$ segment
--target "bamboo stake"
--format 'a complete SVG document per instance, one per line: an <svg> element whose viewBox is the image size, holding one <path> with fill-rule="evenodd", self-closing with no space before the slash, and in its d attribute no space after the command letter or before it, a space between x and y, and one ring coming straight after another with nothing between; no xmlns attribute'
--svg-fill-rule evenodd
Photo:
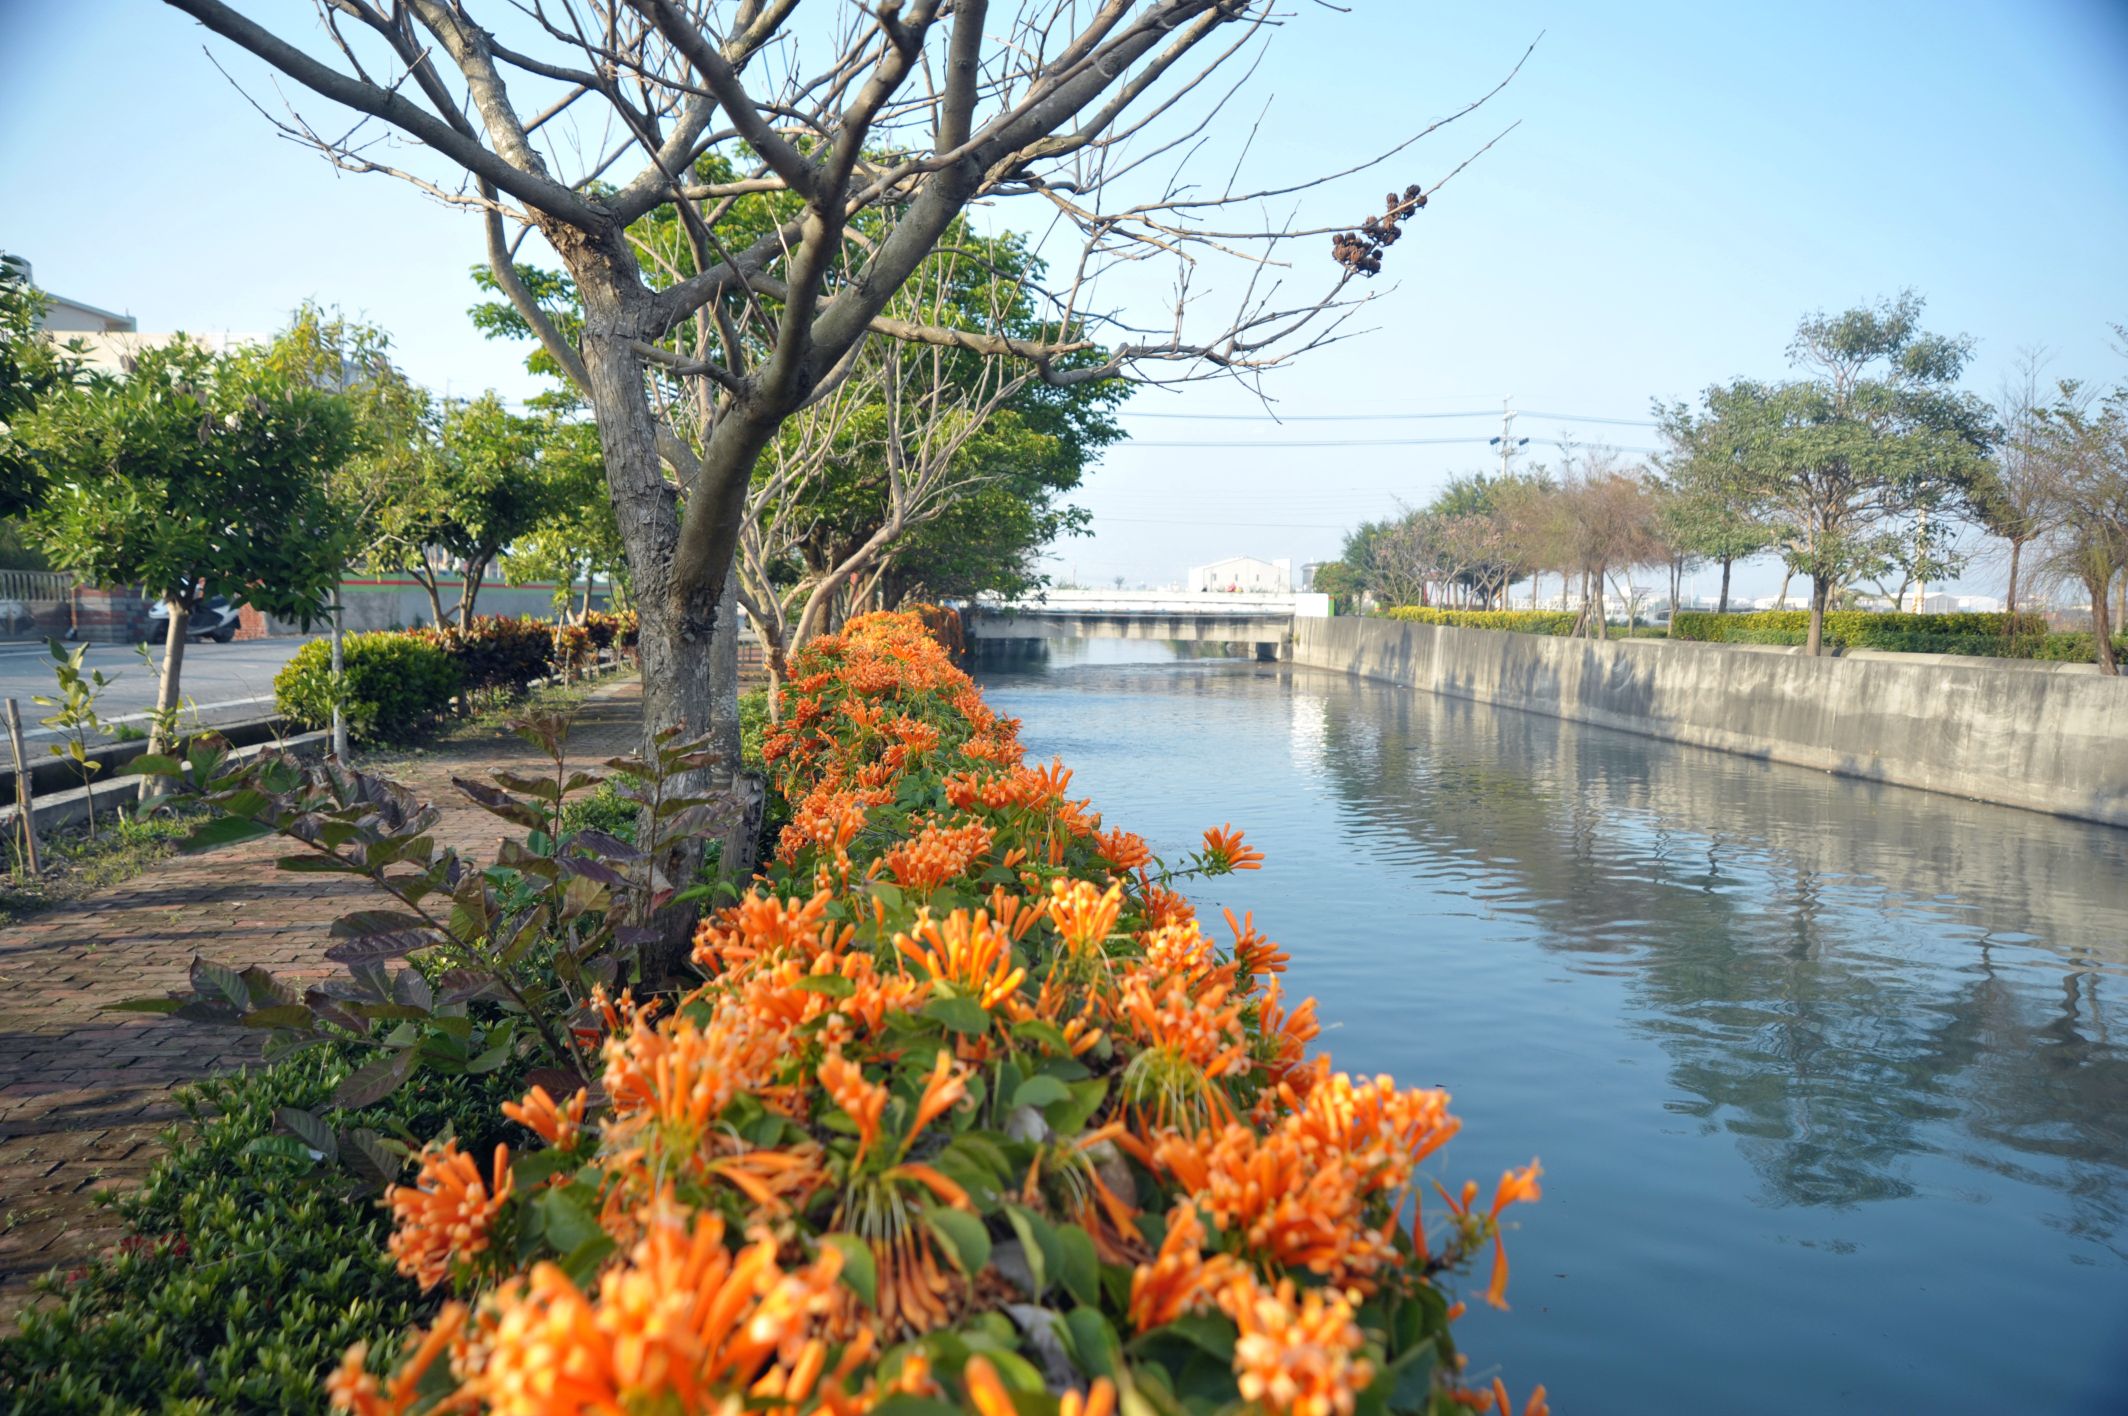
<svg viewBox="0 0 2128 1416"><path fill-rule="evenodd" d="M25 761L19 712L16 700L11 697L6 700L6 720L15 776L19 823L23 832L24 856L32 877L41 874L37 837L34 822L32 785Z"/></svg>

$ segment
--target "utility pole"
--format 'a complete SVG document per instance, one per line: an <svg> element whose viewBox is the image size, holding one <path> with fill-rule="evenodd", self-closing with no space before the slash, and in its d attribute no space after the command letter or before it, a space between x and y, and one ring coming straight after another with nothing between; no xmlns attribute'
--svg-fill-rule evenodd
<svg viewBox="0 0 2128 1416"><path fill-rule="evenodd" d="M1516 451L1528 443L1528 437L1516 438L1513 434L1513 425L1516 414L1512 407L1512 395L1503 400L1503 425L1501 434L1488 441L1499 448L1501 459L1500 475L1504 479L1511 474L1511 460Z"/></svg>

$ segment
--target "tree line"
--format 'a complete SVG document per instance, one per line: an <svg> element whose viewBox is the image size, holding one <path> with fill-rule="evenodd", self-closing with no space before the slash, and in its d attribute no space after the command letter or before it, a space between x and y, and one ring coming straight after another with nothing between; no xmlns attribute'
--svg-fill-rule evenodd
<svg viewBox="0 0 2128 1416"><path fill-rule="evenodd" d="M1360 526L1348 534L1341 559L1318 572L1318 588L1379 603L1508 608L1510 587L1525 584L1534 607L1546 576L1559 576L1561 598L1578 604L1576 632L1602 638L1613 599L1637 568L1663 568L1675 608L1683 576L1698 566L1720 570L1719 611L1728 612L1733 567L1763 554L1779 557L1783 601L1795 576L1808 582L1808 653L1823 653L1825 611L1869 592L1898 605L1914 586L1956 577L1972 556L1960 533L1975 528L2004 545L2008 560L2007 611L2014 616L2036 585L2071 586L2088 602L2102 671L2115 674L2113 597L2128 594L2128 381L2105 390L2071 379L2047 386L2032 355L1994 403L1958 387L1972 356L1972 340L1925 331L1922 299L1911 294L1800 322L1788 352L1795 376L1777 381L1742 379L1709 387L1698 401L1655 405L1662 450L1638 464L1612 453L1567 451L1559 463L1453 478L1428 505Z"/></svg>

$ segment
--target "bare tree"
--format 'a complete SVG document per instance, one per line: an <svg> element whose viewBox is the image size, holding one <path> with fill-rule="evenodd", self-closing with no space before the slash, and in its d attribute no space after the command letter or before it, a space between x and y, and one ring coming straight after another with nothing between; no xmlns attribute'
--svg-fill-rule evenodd
<svg viewBox="0 0 2128 1416"><path fill-rule="evenodd" d="M2128 387L2118 388L2094 408L2088 395L2074 382L2063 383L2056 404L2045 413L2037 446L2041 462L2050 469L2048 492L2050 526L2044 543L2043 568L2055 577L2077 583L2088 595L2097 662L2103 674L2118 675L2121 671L2112 641L2115 625L2109 602L2115 583L2128 575Z"/></svg>
<svg viewBox="0 0 2128 1416"><path fill-rule="evenodd" d="M910 357L889 344L824 400L788 422L764 458L765 467L748 496L737 571L740 598L761 632L770 676L771 716L790 655L820 631L838 595L866 598L864 586L886 570L900 541L996 474L965 468L959 454L995 414L1034 376L1031 367L986 360L971 383L956 380L947 366L947 351L934 345ZM883 480L884 513L855 546L835 546L831 561L808 573L786 574L824 512L820 491L840 463L854 457L876 465Z"/></svg>
<svg viewBox="0 0 2128 1416"><path fill-rule="evenodd" d="M1256 373L1343 333L1361 282L1429 194L1409 186L1356 234L1266 213L1312 187L1388 158L1484 99L1351 166L1258 190L1182 180L1182 166L1222 123L1221 110L1280 18L1270 0L1025 0L1013 11L979 0L891 0L840 7L803 27L794 0L494 0L508 36L474 18L475 0L317 0L323 33L314 53L218 0L166 0L314 93L359 115L345 132L292 111L276 122L350 171L392 174L482 217L493 275L557 366L591 403L641 614L646 730L709 728L716 699L709 656L756 461L784 423L846 377L868 337L934 344L1027 363L1045 381ZM1052 333L1035 338L892 318L886 306L975 202L1037 202L1081 246L1051 293ZM1132 322L1091 302L1103 276L1157 256L1177 260L1176 298L1158 321ZM559 328L518 275L517 246L534 231L561 257L582 304L580 329ZM670 208L691 248L684 278L650 279L629 234L639 221ZM1294 295L1273 255L1284 240L1335 237L1321 285ZM651 388L675 382L698 390L709 428L696 443L659 418ZM383 138L412 138L460 171L456 179L401 164ZM1238 258L1238 289L1207 319L1207 258Z"/></svg>
<svg viewBox="0 0 2128 1416"><path fill-rule="evenodd" d="M1984 528L2008 545L2005 610L2013 619L2017 614L2026 568L2022 563L2025 549L2046 534L2057 508L2057 472L2050 457L2047 397L2040 376L2047 357L2042 349L2024 350L2000 391L1996 414L2002 432L1987 473L1976 480L1968 499L1970 515Z"/></svg>

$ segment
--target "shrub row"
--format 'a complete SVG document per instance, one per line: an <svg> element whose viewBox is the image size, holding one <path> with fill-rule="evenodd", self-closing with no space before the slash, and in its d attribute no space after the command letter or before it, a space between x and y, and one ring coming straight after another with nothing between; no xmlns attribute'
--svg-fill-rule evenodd
<svg viewBox="0 0 2128 1416"><path fill-rule="evenodd" d="M169 1149L137 1192L117 1201L131 1234L116 1252L59 1281L58 1302L27 1311L0 1344L0 1397L13 1393L12 1410L67 1414L133 1411L320 1412L327 1404L323 1378L351 1342L367 1340L393 1350L407 1325L431 1318L437 1306L380 1249L390 1229L374 1199L317 1178L310 1165L273 1143L280 1108L323 1108L351 1064L338 1048L324 1048L277 1065L205 1083L178 1093L192 1127L164 1135ZM423 1078L381 1105L359 1112L327 1111L334 1123L426 1137L450 1129L477 1146L526 1135L497 1112L523 1082L494 1075L486 1078Z"/></svg>
<svg viewBox="0 0 2128 1416"><path fill-rule="evenodd" d="M1508 1409L1503 1388L1474 1389L1454 1340L1449 1278L1491 1249L1489 1301L1505 1305L1500 1212L1537 1194L1536 1166L1503 1175L1487 1206L1474 1184L1418 1212L1419 1164L1458 1129L1443 1092L1339 1073L1316 1054L1313 1003L1288 1007L1276 983L1287 957L1243 918L1217 943L1177 887L1262 860L1227 826L1171 862L1067 793L1069 770L1028 766L1012 720L998 718L913 615L869 615L807 646L793 662L786 712L763 752L793 818L753 888L698 929L693 957L709 980L666 1008L596 993L585 1020L603 1019L601 1098L534 1089L509 1108L544 1144L494 1153L453 1138L423 1151L414 1180L391 1191L393 1257L428 1289L457 1295L397 1364L357 1346L331 1380L337 1401L355 1413L510 1410L566 1373L570 1410L976 1411L1034 1416L1162 1416L1248 1408L1268 1416Z"/></svg>
<svg viewBox="0 0 2128 1416"><path fill-rule="evenodd" d="M345 706L351 733L361 740L404 741L417 735L448 711L452 698L475 692L515 694L564 667L581 673L609 646L631 649L637 636L635 614L631 611L618 614L593 613L582 626L556 627L536 619L478 615L468 629L453 627L355 633L344 637ZM309 729L329 726L333 702L329 643L321 638L303 646L275 676L276 707L284 717Z"/></svg>
<svg viewBox="0 0 2128 1416"><path fill-rule="evenodd" d="M2049 632L2042 616L1992 613L1917 614L1882 612L1832 611L1825 616L1825 638L1832 647L2077 662L2095 662L2095 643L2091 632ZM1681 612L1675 617L1671 634L1679 639L1746 644L1799 645L1807 643L1808 610L1719 615L1701 612ZM2126 634L2116 644L2128 644Z"/></svg>
<svg viewBox="0 0 2128 1416"><path fill-rule="evenodd" d="M441 645L419 634L395 631L353 633L343 637L344 703L350 733L357 738L400 742L416 736L444 713L464 682L458 665ZM332 720L333 696L330 643L321 638L304 645L275 675L276 709L288 720L310 730L329 726Z"/></svg>
<svg viewBox="0 0 2128 1416"><path fill-rule="evenodd" d="M1564 636L1572 631L1577 616L1570 612L1525 610L1489 611L1450 610L1416 606L1400 606L1385 611L1387 617L1421 623L1556 636Z"/></svg>

